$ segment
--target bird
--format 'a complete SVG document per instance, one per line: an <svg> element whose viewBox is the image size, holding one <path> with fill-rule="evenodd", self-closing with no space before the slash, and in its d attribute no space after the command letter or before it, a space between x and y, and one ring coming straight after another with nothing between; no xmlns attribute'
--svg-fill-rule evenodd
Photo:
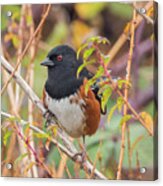
<svg viewBox="0 0 163 186"><path fill-rule="evenodd" d="M85 136L89 136L94 135L98 128L100 122L101 114L103 114L101 107L101 99L98 93L98 88L97 84L95 84L89 88L86 94L85 89L88 80L92 78L93 74L89 72L85 67L77 78L77 73L78 69L83 63L83 59L77 59L77 54L75 50L71 46L67 45L58 45L51 50L47 55L46 59L40 65L47 67L48 72L47 79L44 86L43 93L43 103L48 112L55 116L59 122L62 128L67 134L73 138L78 138L83 137L84 151L86 151L85 142Z"/></svg>

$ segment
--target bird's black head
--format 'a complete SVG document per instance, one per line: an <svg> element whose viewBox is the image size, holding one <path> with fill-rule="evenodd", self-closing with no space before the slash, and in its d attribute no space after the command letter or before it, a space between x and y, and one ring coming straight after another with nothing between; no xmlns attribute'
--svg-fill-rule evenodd
<svg viewBox="0 0 163 186"><path fill-rule="evenodd" d="M55 68L56 66L73 67L74 67L74 66L76 62L76 53L70 46L66 45L61 45L59 46L58 46L54 48L48 53L47 57L41 64L41 65L46 66L51 69L51 68Z"/></svg>

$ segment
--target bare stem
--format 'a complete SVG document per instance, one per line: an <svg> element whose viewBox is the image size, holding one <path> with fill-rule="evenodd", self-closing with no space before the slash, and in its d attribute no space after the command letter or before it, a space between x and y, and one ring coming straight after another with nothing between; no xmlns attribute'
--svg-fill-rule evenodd
<svg viewBox="0 0 163 186"><path fill-rule="evenodd" d="M18 61L13 71L5 85L3 87L1 91L1 95L3 94L6 88L10 82L12 78L14 75L14 74L17 70L22 61L22 60L24 57L29 48L30 47L33 40L37 35L42 27L42 26L44 23L49 13L51 6L51 4L49 4L46 11L39 24L34 33L31 37L26 45L26 46L21 55L19 59L19 63Z"/></svg>
<svg viewBox="0 0 163 186"><path fill-rule="evenodd" d="M131 27L131 33L130 48L129 53L127 66L126 73L126 80L129 84L130 81L131 69L132 60L133 56L134 45L135 31L136 10L134 9L133 9L133 17ZM126 122L124 122L122 126L122 131L121 136L122 134L121 141L121 146L119 160L117 175L117 179L119 180L122 179L122 169L124 156L125 146L125 142L126 126ZM126 85L124 93L124 97L126 101L127 103L128 101L129 90ZM125 102L124 106L123 115L125 116L127 114L128 110L128 106Z"/></svg>

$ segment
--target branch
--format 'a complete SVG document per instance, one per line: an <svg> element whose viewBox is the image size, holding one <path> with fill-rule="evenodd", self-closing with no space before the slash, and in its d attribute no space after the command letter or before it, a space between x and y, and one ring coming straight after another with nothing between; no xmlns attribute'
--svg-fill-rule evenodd
<svg viewBox="0 0 163 186"><path fill-rule="evenodd" d="M150 25L151 23L153 27L154 23L154 22L151 17L147 16L147 15L140 12L140 8L139 10L136 6L133 6L137 13L139 13L142 17L146 19L148 23L149 21Z"/></svg>
<svg viewBox="0 0 163 186"><path fill-rule="evenodd" d="M96 169L94 170L93 165L88 161L83 162L81 156L76 156L78 157L74 158L77 152L77 151L73 144L69 141L67 136L63 132L63 131L58 130L58 134L61 139L62 139L65 146L64 146L59 143L54 138L50 141L55 145L57 145L60 150L64 153L71 159L75 162L79 163L84 170L89 174L91 175L92 171L94 171L93 175L95 177L93 178L103 179L107 179L103 174ZM44 107L41 101L34 92L19 74L15 72L13 75L13 77L15 80L24 91L31 100L41 111L44 116L47 111ZM12 74L14 70L13 68L6 59L2 56L1 57L1 62L4 69L10 74ZM41 133L45 133L43 131L39 129L34 126L30 125L31 129ZM54 121L53 122L54 124Z"/></svg>
<svg viewBox="0 0 163 186"><path fill-rule="evenodd" d="M39 32L43 25L49 13L51 6L51 4L49 4L47 9L44 15L35 31L31 37L26 45L26 46L21 55L19 58L19 60L16 65L15 68L11 74L8 80L4 86L1 91L1 95L3 94L8 85L12 79L12 78L14 75L14 74L17 70L22 61L22 60L24 57L26 53L31 45L31 44L36 36Z"/></svg>
<svg viewBox="0 0 163 186"><path fill-rule="evenodd" d="M136 17L136 11L137 10L133 9L133 16L131 28L131 33L130 48L128 57L128 61L126 71L126 80L129 84L130 82L131 71L131 67L133 56L134 47L135 31L135 25L134 25ZM125 139L126 131L126 122L124 122L122 126L122 130L121 145L119 160L117 175L117 179L120 180L122 177L122 169L124 156L125 148L125 141L126 137ZM124 97L125 99L128 103L129 90L126 85L124 93ZM123 115L125 116L127 114L128 110L128 106L125 102L124 107ZM132 162L130 161L129 161L130 163ZM134 5L136 4L135 2ZM131 166L130 164L129 167Z"/></svg>

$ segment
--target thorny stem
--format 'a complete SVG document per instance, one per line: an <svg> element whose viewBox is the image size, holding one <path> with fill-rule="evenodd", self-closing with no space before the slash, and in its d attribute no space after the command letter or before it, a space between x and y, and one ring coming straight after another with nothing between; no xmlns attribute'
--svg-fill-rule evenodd
<svg viewBox="0 0 163 186"><path fill-rule="evenodd" d="M33 147L31 146L30 141L27 137L26 139L25 137L21 132L18 126L20 125L14 125L14 130L15 128L16 132L18 135L22 140L23 142L24 140L24 142L35 158L39 165L43 167L48 173L51 177L54 177L49 169L44 163L44 162L41 161L38 156L37 153Z"/></svg>
<svg viewBox="0 0 163 186"><path fill-rule="evenodd" d="M126 81L129 82L130 82L131 71L131 67L133 55L134 46L135 30L136 13L136 11L137 10L133 9L133 17L131 27L131 31L130 48L129 53L127 66L126 71L127 75L126 73ZM117 175L117 179L119 180L122 179L122 169L124 156L125 148L125 143L126 127L126 122L124 122L122 126L121 139L121 146L119 160ZM128 102L129 89L126 86L124 92L124 97L127 102ZM127 114L128 110L128 106L125 102L124 106L123 115L125 116ZM135 5L137 3L134 3L134 7Z"/></svg>
<svg viewBox="0 0 163 186"><path fill-rule="evenodd" d="M12 79L12 78L17 70L22 61L22 60L24 57L26 53L31 45L31 42L32 44L34 38L36 37L43 25L49 13L51 6L51 4L49 4L46 11L39 24L34 33L29 40L19 59L19 60L16 65L13 72L12 73L9 78L5 85L3 87L1 91L1 95L3 94L8 85Z"/></svg>
<svg viewBox="0 0 163 186"><path fill-rule="evenodd" d="M117 85L116 84L112 78L108 70L107 66L104 62L101 56L99 49L97 45L94 45L94 46L96 50L95 53L96 51L96 55L100 64L104 69L104 73L108 80L109 80L108 84L109 82L115 92L121 97L122 97L124 102L127 106L128 108L132 113L135 118L136 119L147 129L150 135L153 136L153 132L152 132L147 128L146 127L146 125L144 121L139 115L136 111L128 101L129 100L125 98L127 97L123 96L123 95L119 89L117 89ZM105 81L104 83L106 83Z"/></svg>

